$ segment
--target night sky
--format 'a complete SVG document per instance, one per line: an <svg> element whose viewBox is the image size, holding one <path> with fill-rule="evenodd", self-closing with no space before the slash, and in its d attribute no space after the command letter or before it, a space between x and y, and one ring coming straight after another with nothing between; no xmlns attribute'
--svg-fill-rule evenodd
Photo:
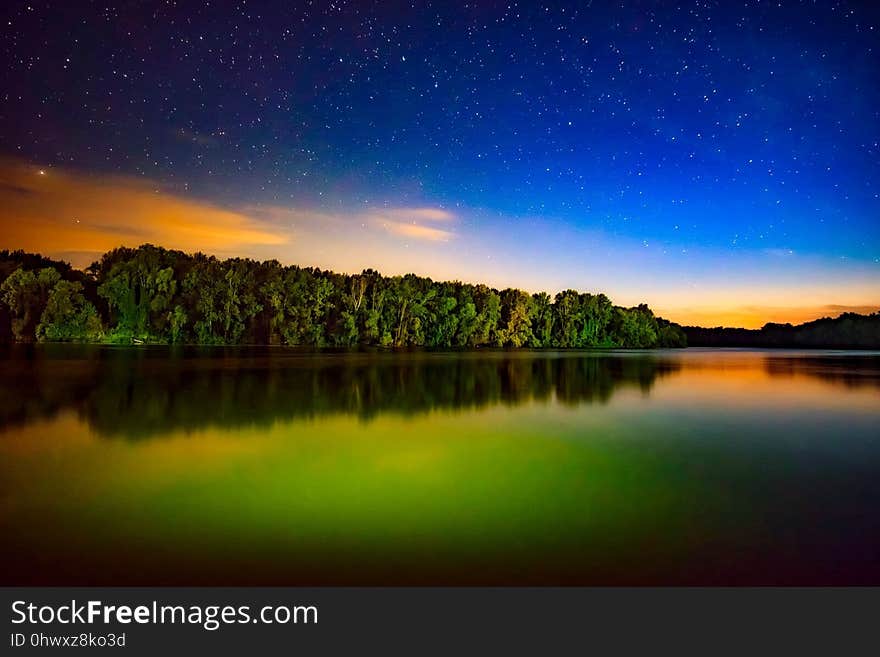
<svg viewBox="0 0 880 657"><path fill-rule="evenodd" d="M7 3L2 16L3 73L0 119L0 247L35 249L85 265L106 249L150 241L164 246L355 271L366 267L529 289L603 291L620 304L648 303L661 315L682 323L753 325L878 309L880 299L880 3L830 2L539 3L255 2L41 2Z"/></svg>

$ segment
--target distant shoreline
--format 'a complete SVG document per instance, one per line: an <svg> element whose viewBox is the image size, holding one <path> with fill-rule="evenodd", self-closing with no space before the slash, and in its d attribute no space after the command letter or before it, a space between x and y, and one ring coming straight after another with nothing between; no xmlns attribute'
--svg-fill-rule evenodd
<svg viewBox="0 0 880 657"><path fill-rule="evenodd" d="M880 311L867 315L844 313L835 318L823 318L797 325L769 323L759 329L683 327L689 346L700 347L778 348L867 350L880 348Z"/></svg>

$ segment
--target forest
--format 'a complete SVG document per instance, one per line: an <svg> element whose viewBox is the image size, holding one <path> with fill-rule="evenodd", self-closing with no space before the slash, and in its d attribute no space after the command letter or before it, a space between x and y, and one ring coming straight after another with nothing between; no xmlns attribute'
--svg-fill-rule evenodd
<svg viewBox="0 0 880 657"><path fill-rule="evenodd" d="M684 327L689 346L708 347L796 348L876 349L880 348L880 311L867 315L852 313L844 313L835 318L823 318L798 325L769 323L758 329Z"/></svg>
<svg viewBox="0 0 880 657"><path fill-rule="evenodd" d="M608 296L567 290L554 295L457 282L438 282L417 275L385 276L371 269L351 275L293 265L239 258L223 260L200 253L188 254L147 244L136 248L116 247L81 272L65 263L21 251L0 251L0 338L6 342L87 342L222 345L256 344L302 346L315 348L372 346L383 347L462 348L495 347L566 348L606 347L629 348L684 347L688 343L681 327L655 316L646 304L628 308L613 305Z"/></svg>

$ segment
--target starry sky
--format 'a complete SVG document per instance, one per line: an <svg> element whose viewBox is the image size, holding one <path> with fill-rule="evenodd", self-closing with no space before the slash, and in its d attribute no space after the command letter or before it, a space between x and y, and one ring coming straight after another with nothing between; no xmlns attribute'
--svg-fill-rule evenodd
<svg viewBox="0 0 880 657"><path fill-rule="evenodd" d="M685 324L759 326L768 321L803 321L848 310L867 312L880 308L880 7L870 2L475 2L33 2L4 2L2 22L3 81L0 99L0 248L27 248L86 265L110 247L148 242L221 256L241 255L354 272L366 268L554 292L567 288L606 293L618 304L648 303L662 316Z"/></svg>

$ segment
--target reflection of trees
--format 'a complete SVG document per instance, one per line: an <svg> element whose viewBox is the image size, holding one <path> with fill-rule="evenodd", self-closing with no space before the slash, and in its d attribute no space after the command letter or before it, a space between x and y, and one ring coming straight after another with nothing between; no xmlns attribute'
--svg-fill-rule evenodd
<svg viewBox="0 0 880 657"><path fill-rule="evenodd" d="M25 424L39 419L50 418L62 411L77 407L78 403L85 399L97 383L98 375L97 368L90 361L72 360L51 361L37 358L36 349L31 345L18 347L4 347L0 358L0 379L3 383L3 393L0 397L0 428L17 424ZM9 357L10 350L16 354L14 358Z"/></svg>
<svg viewBox="0 0 880 657"><path fill-rule="evenodd" d="M874 387L880 389L880 356L836 354L836 355L812 356L808 355L788 356L771 356L766 358L764 362L766 372L771 376L792 378L798 376L819 378L825 382L844 385L851 388L860 387Z"/></svg>
<svg viewBox="0 0 880 657"><path fill-rule="evenodd" d="M268 425L275 421L335 414L355 415L365 419L387 412L413 414L438 409L473 409L498 404L515 405L554 398L567 405L608 401L617 387L634 386L646 392L659 375L677 369L677 364L646 354L577 354L488 352L455 354L300 354L290 351L261 348L202 351L155 349L115 349L70 345L59 348L48 345L17 350L15 357L3 360L5 382L16 381L0 404L0 427L51 416L62 410L75 409L95 430L108 435L145 436L177 429L191 430L209 426Z"/></svg>
<svg viewBox="0 0 880 657"><path fill-rule="evenodd" d="M0 360L0 371L6 392L0 397L0 427L23 424L73 409L101 434L145 436L177 429L192 430L210 426L268 425L275 421L338 414L354 415L366 419L385 413L415 414L437 409L460 410L554 399L566 405L607 402L618 388L631 387L648 392L659 375L678 370L680 361L657 354L616 353L472 352L457 354L404 353L306 354L284 349L262 348L216 349L206 351L158 348L110 348L85 345L16 346ZM810 376L835 384L880 387L880 357L836 355L811 356L769 355L763 362L768 375L780 377Z"/></svg>

